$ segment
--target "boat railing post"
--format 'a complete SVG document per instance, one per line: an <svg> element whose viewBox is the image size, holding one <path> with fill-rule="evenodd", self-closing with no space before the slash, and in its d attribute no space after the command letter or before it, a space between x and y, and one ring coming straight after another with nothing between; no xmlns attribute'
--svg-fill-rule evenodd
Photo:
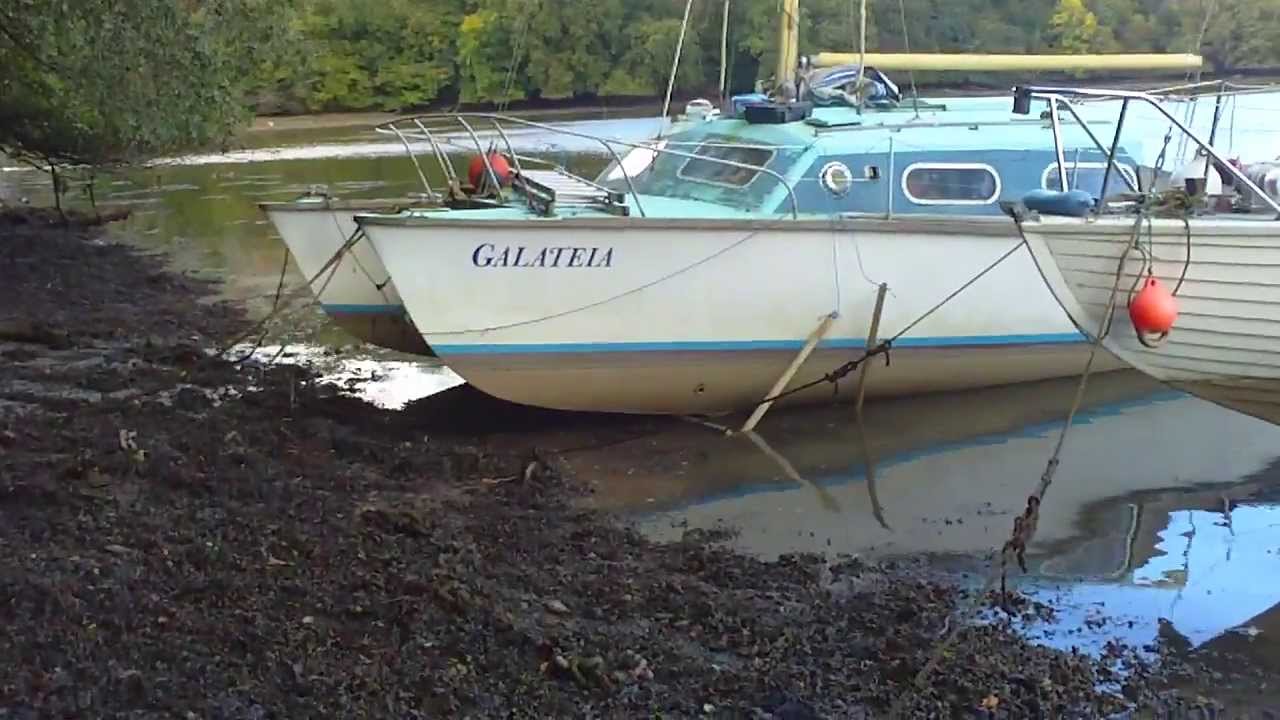
<svg viewBox="0 0 1280 720"><path fill-rule="evenodd" d="M1233 165L1197 134L1154 98L1145 93L1119 90L1094 90L1075 88L1063 88L1027 86L1015 88L1015 112L1020 105L1018 98L1033 94L1037 96L1051 94L1108 99L1139 100L1152 106L1174 126L1218 163L1218 167L1227 171L1234 178L1259 197L1278 214L1276 220L1280 220L1280 201L1266 193L1241 170Z"/></svg>
<svg viewBox="0 0 1280 720"><path fill-rule="evenodd" d="M414 117L413 122L422 132L424 136L431 145L434 153L439 161L447 183L452 187L456 187L460 188L460 183L454 170L446 155L430 130L423 125L420 119Z"/></svg>
<svg viewBox="0 0 1280 720"><path fill-rule="evenodd" d="M1126 97L1122 102L1112 143L1107 156L1107 162L1099 195L1098 204L1095 209L1095 213L1100 213L1106 201L1107 189L1111 175L1115 166L1116 157L1130 101Z"/></svg>
<svg viewBox="0 0 1280 720"><path fill-rule="evenodd" d="M1076 111L1069 102L1063 102L1061 107L1066 109L1085 132L1100 152L1105 155L1107 152L1107 147L1100 139L1089 125ZM1134 185L1127 175L1120 173L1120 175L1128 187L1135 192L1141 192L1141 188Z"/></svg>
<svg viewBox="0 0 1280 720"><path fill-rule="evenodd" d="M520 156L516 153L512 144L509 138L496 117L490 117L489 119L498 134L504 143L515 167L516 172L518 176L523 176L523 169L520 160ZM534 204L532 197L526 194L526 203L528 207L532 208Z"/></svg>
<svg viewBox="0 0 1280 720"><path fill-rule="evenodd" d="M431 187L421 166L408 141L393 121L386 126L394 133L404 146L409 157L429 198L436 199L437 195Z"/></svg>
<svg viewBox="0 0 1280 720"><path fill-rule="evenodd" d="M1265 192L1242 171L1223 158L1219 153L1195 134L1158 103L1152 102L1150 103L1201 148L1218 163L1218 167L1225 168L1232 176L1265 202L1278 214L1276 220L1280 220L1280 203Z"/></svg>
<svg viewBox="0 0 1280 720"><path fill-rule="evenodd" d="M1065 156L1058 105L1059 101L1058 97L1052 97L1049 102L1050 117L1055 141L1055 154L1057 159L1060 190L1065 193L1069 191L1067 171L1065 165Z"/></svg>
<svg viewBox="0 0 1280 720"><path fill-rule="evenodd" d="M482 161L490 179L494 184L494 188L501 188L501 182L494 169L479 137L471 126L462 115L456 116L457 122L463 126L476 145L478 153Z"/></svg>
<svg viewBox="0 0 1280 720"><path fill-rule="evenodd" d="M1225 82L1224 80L1215 97L1215 104L1208 142L1211 146L1216 141L1217 133L1219 127L1223 105L1223 96L1225 92ZM1210 164L1206 156L1202 178L1203 186L1207 189Z"/></svg>

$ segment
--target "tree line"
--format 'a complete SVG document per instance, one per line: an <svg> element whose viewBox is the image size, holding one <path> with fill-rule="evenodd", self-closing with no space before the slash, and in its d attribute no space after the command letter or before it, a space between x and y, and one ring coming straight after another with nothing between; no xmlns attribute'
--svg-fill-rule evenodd
<svg viewBox="0 0 1280 720"><path fill-rule="evenodd" d="M436 103L492 103L591 96L660 96L665 90L685 8L685 0L301 0L293 5L287 24L287 53L259 75L253 99L262 111L396 110ZM1253 65L1280 65L1280 3L1275 0L870 0L867 45L874 50L1005 52L1194 52L1203 32L1203 53L1216 69L1227 70ZM779 0L731 0L729 24L729 77L734 90L745 90L773 74L780 4ZM723 0L694 0L675 90L684 94L712 92L719 86ZM856 50L859 28L858 0L806 0L802 3L801 40L805 52Z"/></svg>
<svg viewBox="0 0 1280 720"><path fill-rule="evenodd" d="M394 110L444 105L627 96L659 97L665 90L685 8L685 0L6 0L0 12L0 151L41 161L95 164L128 161L196 147L215 147L255 113ZM869 0L867 43L870 50L933 52L1202 52L1217 70L1280 65L1280 3L1275 0ZM748 90L774 73L780 0L733 0L730 4L727 74L732 91ZM675 88L678 94L715 94L720 78L723 0L694 0ZM857 49L859 28L858 0L803 0L801 18L801 52Z"/></svg>

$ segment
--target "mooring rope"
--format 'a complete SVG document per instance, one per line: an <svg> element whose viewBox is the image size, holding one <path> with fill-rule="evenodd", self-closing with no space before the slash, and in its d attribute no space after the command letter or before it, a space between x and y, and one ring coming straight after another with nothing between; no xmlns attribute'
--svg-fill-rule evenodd
<svg viewBox="0 0 1280 720"><path fill-rule="evenodd" d="M393 304L390 298L386 293L385 288L391 281L389 274L387 278L380 282L374 278L364 265L355 251L351 252L351 258L355 263L357 267L369 282L380 294L385 304ZM330 213L330 218L340 238L345 235L335 213ZM353 249L355 244L353 243L351 247ZM319 292L315 295L319 298Z"/></svg>
<svg viewBox="0 0 1280 720"><path fill-rule="evenodd" d="M1035 535L1043 501L1056 475L1065 442L1081 406L1099 349L1110 330L1122 279L1129 252L1135 245L1131 243L1119 260L1113 281L1113 285L1098 330L1090 344L1090 351L1078 383L1074 397L1049 459L1033 493L1029 495L1023 512L1015 517L1011 536L999 550L1000 564L993 565L981 590L972 596L969 606L956 621L951 623L926 663L891 708L889 717L899 717L907 700L921 689L924 682L935 670L964 627L968 625L983 605L983 601L994 588L998 579L1003 603L1007 597L1007 565L1011 557L1017 560L1021 569L1026 573L1025 552ZM1021 219L1015 212L1013 219L1024 244L1028 244ZM1140 232L1143 216L1140 215L1134 229L1135 235Z"/></svg>
<svg viewBox="0 0 1280 720"><path fill-rule="evenodd" d="M793 395L824 383L836 383L858 368L867 360L882 355L886 357L886 366L890 365L890 354L893 344L1005 261L1026 244L1025 237L979 272L892 336L864 350L862 355L835 368L817 379L783 391L752 404L752 408Z"/></svg>
<svg viewBox="0 0 1280 720"><path fill-rule="evenodd" d="M263 330L263 340L267 334L265 329L269 323L281 316L283 309L281 302L285 295L295 295L300 296L307 291L312 292L313 298L304 305L289 309L283 316L308 309L320 303L320 298L336 274L340 260L352 246L362 238L364 232L359 227L305 284L289 293L282 293L284 269L287 265L290 254L286 246L281 276L272 310L247 330L225 345L214 357L221 358L246 339ZM312 290L315 284L326 271L330 273L318 290ZM243 362L257 350L256 345L249 355L234 362Z"/></svg>

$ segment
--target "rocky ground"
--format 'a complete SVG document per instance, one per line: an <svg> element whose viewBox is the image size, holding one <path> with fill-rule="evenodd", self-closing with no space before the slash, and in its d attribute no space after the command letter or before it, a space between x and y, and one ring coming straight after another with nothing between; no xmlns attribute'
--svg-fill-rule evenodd
<svg viewBox="0 0 1280 720"><path fill-rule="evenodd" d="M1137 661L1126 650L1103 662L1027 644L1003 624L967 625L956 614L972 600L960 585L921 566L795 555L768 563L728 551L715 536L691 534L678 544L654 545L610 517L573 504L583 488L559 474L556 453L530 446L521 426L584 420L497 406L460 389L400 411L381 410L317 382L303 367L236 363L208 353L249 326L241 309L213 299L215 288L171 272L159 258L103 241L101 228L77 218L65 228L52 213L0 213L0 625L0 718L56 717L205 718L578 718L882 718L900 697L907 717L1103 717L1154 697L1150 669L1139 664L1120 694L1098 689ZM595 421L580 430L601 442L649 421ZM944 637L951 640L935 670L917 686L912 683ZM1016 612L1031 617L1046 610L1021 601Z"/></svg>

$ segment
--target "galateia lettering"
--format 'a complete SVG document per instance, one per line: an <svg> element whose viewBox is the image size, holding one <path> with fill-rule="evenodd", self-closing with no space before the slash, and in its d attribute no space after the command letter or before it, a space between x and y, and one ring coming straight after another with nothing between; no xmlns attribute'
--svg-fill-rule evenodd
<svg viewBox="0 0 1280 720"><path fill-rule="evenodd" d="M472 263L478 267L570 268L594 268L611 267L613 248L559 246L543 248L535 251L522 246L504 246L499 249L495 244L485 243L476 247L472 254Z"/></svg>

